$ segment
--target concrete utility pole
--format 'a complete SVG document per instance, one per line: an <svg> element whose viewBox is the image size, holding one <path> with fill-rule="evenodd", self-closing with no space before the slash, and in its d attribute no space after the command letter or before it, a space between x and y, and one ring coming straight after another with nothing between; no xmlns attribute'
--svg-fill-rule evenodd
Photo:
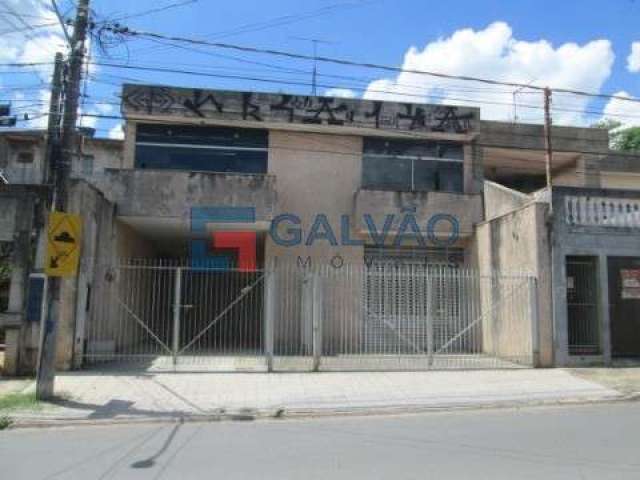
<svg viewBox="0 0 640 480"><path fill-rule="evenodd" d="M63 54L58 52L55 56L55 61L52 82L47 131L47 141L46 166L45 178L48 185L52 185L55 180L54 176L59 154L60 126L61 114L61 102L63 83Z"/></svg>
<svg viewBox="0 0 640 480"><path fill-rule="evenodd" d="M549 190L549 194L551 194L552 182L552 167L553 161L552 138L552 123L551 110L552 92L550 88L546 87L544 91L544 124L545 146L546 168L546 175L547 187Z"/></svg>
<svg viewBox="0 0 640 480"><path fill-rule="evenodd" d="M68 179L76 142L76 126L82 70L84 58L89 12L89 0L79 0L71 44L67 81L64 90L64 111L59 146L59 155L54 155L53 173L54 187L52 205L52 211L64 211L66 207ZM59 317L60 289L61 283L60 278L49 278L49 295L47 313L42 332L37 374L36 395L38 399L52 398L54 392L55 366L57 329ZM54 143L54 153L56 148Z"/></svg>

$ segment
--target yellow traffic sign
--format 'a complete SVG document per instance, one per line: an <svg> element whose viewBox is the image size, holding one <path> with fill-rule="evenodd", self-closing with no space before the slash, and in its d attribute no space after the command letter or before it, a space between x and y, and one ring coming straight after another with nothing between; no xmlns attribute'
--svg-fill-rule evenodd
<svg viewBox="0 0 640 480"><path fill-rule="evenodd" d="M47 255L45 273L50 276L55 277L74 277L77 273L80 254L81 228L81 217L77 215L58 212L53 212L49 214Z"/></svg>

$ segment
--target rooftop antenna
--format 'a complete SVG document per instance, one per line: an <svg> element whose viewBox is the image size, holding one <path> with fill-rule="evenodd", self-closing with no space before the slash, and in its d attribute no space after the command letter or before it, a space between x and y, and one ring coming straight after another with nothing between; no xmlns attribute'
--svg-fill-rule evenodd
<svg viewBox="0 0 640 480"><path fill-rule="evenodd" d="M316 97L317 93L317 53L319 44L323 44L328 45L338 43L328 40L315 38L301 37L289 37L296 40L311 42L312 44L314 62L313 60L312 81L311 95Z"/></svg>
<svg viewBox="0 0 640 480"><path fill-rule="evenodd" d="M518 119L517 109L517 95L529 86L533 84L537 79L537 77L529 81L527 84L520 87L514 90L512 94L513 96L513 123L517 125L519 118Z"/></svg>

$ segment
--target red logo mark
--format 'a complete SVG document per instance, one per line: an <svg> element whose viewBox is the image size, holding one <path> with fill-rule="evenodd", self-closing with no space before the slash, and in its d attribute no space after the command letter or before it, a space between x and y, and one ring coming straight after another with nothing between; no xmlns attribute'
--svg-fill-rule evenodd
<svg viewBox="0 0 640 480"><path fill-rule="evenodd" d="M256 271L256 232L237 232L226 231L222 232L212 232L212 247L215 249L220 249L233 250L237 251L238 265L238 270L244 272L251 272Z"/></svg>

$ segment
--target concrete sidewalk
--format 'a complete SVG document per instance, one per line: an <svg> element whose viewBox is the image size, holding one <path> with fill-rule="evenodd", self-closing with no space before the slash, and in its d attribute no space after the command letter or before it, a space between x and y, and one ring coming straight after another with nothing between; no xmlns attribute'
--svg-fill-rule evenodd
<svg viewBox="0 0 640 480"><path fill-rule="evenodd" d="M61 400L32 412L20 412L11 415L18 424L26 424L54 422L78 422L195 419L245 418L356 413L412 412L430 409L473 408L614 400L624 398L619 392L573 375L566 370L524 370L400 372L268 374L171 373L132 375L85 372L61 374L56 381L56 391Z"/></svg>

